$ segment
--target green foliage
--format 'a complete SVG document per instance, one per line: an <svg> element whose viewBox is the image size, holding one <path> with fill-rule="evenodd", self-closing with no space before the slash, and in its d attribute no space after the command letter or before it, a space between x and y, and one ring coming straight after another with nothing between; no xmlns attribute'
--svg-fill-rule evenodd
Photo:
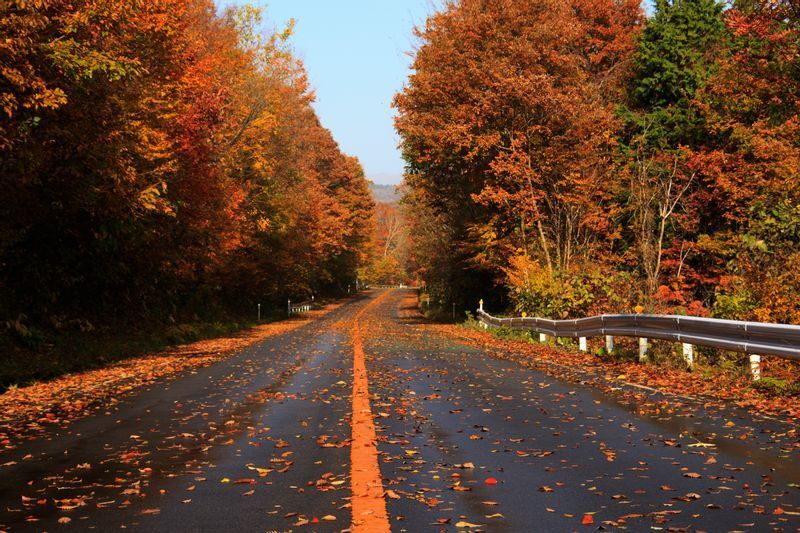
<svg viewBox="0 0 800 533"><path fill-rule="evenodd" d="M168 344L175 345L185 344L208 338L213 338L232 333L246 327L246 324L240 324L236 322L222 322L217 321L211 322L184 323L167 327L163 333L163 338Z"/></svg>
<svg viewBox="0 0 800 533"><path fill-rule="evenodd" d="M565 318L584 316L596 298L592 288L582 277L567 276L556 272L552 277L539 278L531 282L525 290L516 291L512 293L516 310L525 312L532 316L542 317Z"/></svg>
<svg viewBox="0 0 800 533"><path fill-rule="evenodd" d="M750 293L745 290L736 290L733 292L726 292L719 290L716 296L713 311L715 317L718 318L736 320L744 319L752 316L753 311L757 308L757 304Z"/></svg>
<svg viewBox="0 0 800 533"><path fill-rule="evenodd" d="M634 57L635 73L630 87L631 109L625 115L636 129L644 131L648 144L658 148L676 147L680 144L694 143L702 139L703 125L702 117L692 105L695 95L713 73L713 65L726 29L722 16L723 4L717 0L656 0L654 13L641 35L637 51Z"/></svg>
<svg viewBox="0 0 800 533"><path fill-rule="evenodd" d="M533 341L530 332L517 330L504 327L499 328L491 328L492 335L502 340L515 340L529 342Z"/></svg>
<svg viewBox="0 0 800 533"><path fill-rule="evenodd" d="M562 270L551 273L536 262L531 261L527 256L520 256L513 259L510 266L506 271L506 281L510 289L510 297L518 314L524 312L531 316L555 319L577 318L632 306L637 299L631 291L631 281L628 274L587 265L566 271Z"/></svg>
<svg viewBox="0 0 800 533"><path fill-rule="evenodd" d="M43 332L34 326L29 325L24 322L28 319L25 315L21 315L14 320L10 320L6 322L6 328L19 343L30 349L39 349L45 344L45 336Z"/></svg>
<svg viewBox="0 0 800 533"><path fill-rule="evenodd" d="M0 393L7 388L27 385L36 380L46 380L68 373L102 367L114 362L149 353L175 345L233 334L254 324L238 317L219 317L214 321L199 320L178 325L152 324L141 324L137 326L89 328L82 324L61 324L59 328L46 330L28 326L16 332L17 326L0 330Z"/></svg>
<svg viewBox="0 0 800 533"><path fill-rule="evenodd" d="M768 376L764 376L758 381L754 382L753 386L759 390L778 396L796 396L800 395L800 384L790 382L786 380Z"/></svg>
<svg viewBox="0 0 800 533"><path fill-rule="evenodd" d="M676 150L681 145L694 145L703 140L705 123L702 115L694 105L694 97L712 75L716 56L721 50L726 30L722 14L723 4L718 0L656 0L654 14L640 36L636 53L633 58L634 71L629 90L629 105L620 107L620 113L627 125L622 146L644 142L646 154L661 150Z"/></svg>
<svg viewBox="0 0 800 533"><path fill-rule="evenodd" d="M713 61L713 53L725 31L725 27L722 17L723 4L717 0L656 0L654 16L649 20L641 36L634 62L637 70L632 94L633 101L643 107L661 108L681 102L687 103L709 77L709 63Z"/></svg>
<svg viewBox="0 0 800 533"><path fill-rule="evenodd" d="M97 76L102 76L103 81L112 82L117 82L127 77L133 77L140 74L140 62L134 59L116 58L107 53L92 48L73 39L65 39L49 43L47 47L47 53L49 60L67 76L78 81L87 81Z"/></svg>
<svg viewBox="0 0 800 533"><path fill-rule="evenodd" d="M800 245L800 204L794 206L789 200L783 199L770 205L758 204L751 209L751 214L747 233L741 237L744 246L754 251L775 254L797 250Z"/></svg>
<svg viewBox="0 0 800 533"><path fill-rule="evenodd" d="M746 229L726 250L729 259L727 269L730 273L717 289L714 311L715 316L723 318L795 323L800 321L800 310L796 304L800 297L800 272L794 267L800 259L800 206L795 206L786 200L769 206L760 205L753 208Z"/></svg>

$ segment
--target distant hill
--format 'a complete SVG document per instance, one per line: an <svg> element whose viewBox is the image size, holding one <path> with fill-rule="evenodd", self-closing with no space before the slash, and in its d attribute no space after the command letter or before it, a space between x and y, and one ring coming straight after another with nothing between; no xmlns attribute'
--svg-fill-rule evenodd
<svg viewBox="0 0 800 533"><path fill-rule="evenodd" d="M399 201L401 197L400 193L397 190L397 185L387 185L377 184L370 181L370 188L374 202L395 203Z"/></svg>

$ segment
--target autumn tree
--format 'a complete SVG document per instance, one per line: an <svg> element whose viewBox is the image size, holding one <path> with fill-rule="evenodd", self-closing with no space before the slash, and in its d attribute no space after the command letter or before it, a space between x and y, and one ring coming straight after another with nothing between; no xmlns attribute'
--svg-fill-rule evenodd
<svg viewBox="0 0 800 533"><path fill-rule="evenodd" d="M62 96L46 105L20 105L4 118L3 131L13 132L14 142L3 150L0 162L0 186L5 203L0 224L5 237L2 247L4 288L17 309L37 309L48 314L71 308L104 308L115 312L125 307L143 311L175 286L168 274L182 268L195 268L170 257L176 240L185 235L175 224L186 214L176 211L181 196L191 193L177 185L179 175L192 175L189 143L180 145L176 128L183 125L188 136L190 106L199 104L191 101L187 67L204 53L195 39L201 28L192 28L213 16L213 5L165 0L136 5L128 2L73 2L50 1L5 3L0 17L10 33L22 37L28 46L7 50L9 63L24 68L29 79L39 80L43 91ZM19 88L5 84L8 94L19 94Z"/></svg>
<svg viewBox="0 0 800 533"><path fill-rule="evenodd" d="M408 86L396 99L398 128L409 172L406 182L413 191L409 201L426 203L418 209L444 224L440 234L448 236L446 248L440 249L448 274L427 273L432 284L452 284L458 293L480 283L477 279L458 284L459 273L467 269L499 281L510 257L520 254L532 256L549 276L572 269L583 257L610 247L609 198L612 175L613 133L618 125L613 109L620 95L642 15L637 2L551 0L546 2L476 1L449 2L443 11L431 17L419 35L420 41Z"/></svg>
<svg viewBox="0 0 800 533"><path fill-rule="evenodd" d="M244 36L243 45L255 59L236 96L237 125L227 143L227 165L229 173L250 184L244 204L245 228L241 246L229 257L225 267L214 274L222 280L209 285L225 287L226 297L235 301L263 301L288 296L304 297L333 290L342 291L355 281L356 271L366 259L363 249L372 232L372 204L362 168L356 159L342 154L329 131L322 127L311 106L314 97L301 63L292 55L287 43L292 27L264 39L259 36L260 12L251 8L239 8L228 12L227 16Z"/></svg>
<svg viewBox="0 0 800 533"><path fill-rule="evenodd" d="M119 0L16 0L0 6L0 26L7 37L0 47L0 203L0 313L14 319L22 315L40 323L62 324L75 317L105 324L110 317L162 320L250 307L254 301L267 302L345 287L365 259L362 248L372 233L372 204L359 161L342 153L311 107L313 96L301 63L293 56L288 41L292 28L264 32L260 11L250 7L234 7L219 15L212 0L157 0L139 3Z"/></svg>
<svg viewBox="0 0 800 533"><path fill-rule="evenodd" d="M422 29L408 86L396 99L397 121L408 171L405 207L413 239L410 261L440 300L458 299L453 294L472 294L494 283L515 309L552 317L582 316L607 311L629 311L639 302L650 310L797 323L800 270L798 263L798 138L798 9L794 1L738 0L725 5L717 0L656 0L652 17L644 21L636 3L559 1L519 2L464 0L448 2Z"/></svg>
<svg viewBox="0 0 800 533"><path fill-rule="evenodd" d="M394 285L404 283L409 279L408 264L408 247L409 239L407 223L404 212L396 202L377 202L375 210L374 234L371 245L371 262L362 270L361 277L366 282L372 284Z"/></svg>
<svg viewBox="0 0 800 533"><path fill-rule="evenodd" d="M622 213L622 247L630 246L637 269L645 279L641 300L651 306L675 303L676 296L682 300L686 281L687 259L694 249L691 227L694 220L688 200L698 185L695 173L689 166L692 151L705 140L705 119L694 104L697 92L702 89L710 76L725 33L721 4L716 0L660 0L655 3L655 12L642 32L633 61L635 69L629 85L628 102L621 114L626 120L626 128L622 135L623 173L626 177L618 194L625 202ZM670 280L665 279L665 270L669 270ZM700 309L695 301L694 310Z"/></svg>
<svg viewBox="0 0 800 533"><path fill-rule="evenodd" d="M714 230L705 232L700 242L702 253L718 257L720 262L708 274L717 278L715 313L725 317L796 323L800 322L800 275L798 249L800 240L800 98L800 10L795 2L787 1L736 1L726 13L725 22L732 36L729 51L719 57L717 70L701 95L699 106L710 126L707 147L695 159L695 169L705 185L703 194L695 199L705 215L700 224Z"/></svg>

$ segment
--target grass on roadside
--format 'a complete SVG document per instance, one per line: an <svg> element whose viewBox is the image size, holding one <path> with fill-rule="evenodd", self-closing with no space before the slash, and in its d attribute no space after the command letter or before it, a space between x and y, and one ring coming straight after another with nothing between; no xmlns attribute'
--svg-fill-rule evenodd
<svg viewBox="0 0 800 533"><path fill-rule="evenodd" d="M749 387L766 397L777 398L800 398L800 366L795 362L776 359L770 361L769 367L776 375L762 375L760 382L749 381L745 354L727 353L712 349L699 347L696 351L694 373L703 380L712 381L720 375L737 376L742 381L749 382ZM684 361L678 352L680 345L663 341L653 341L648 354L650 359L645 364L655 367L660 366L670 370L688 370ZM525 343L536 345L540 344L538 335L529 331L513 330L509 328L494 328L484 329L482 324L472 315L468 313L462 327L488 334L500 340ZM635 342L628 339L617 339L618 343L613 353L609 353L602 347L597 347L591 352L601 361L609 363L638 363L638 354ZM548 344L554 348L577 352L578 346L577 339L559 339L557 343L551 340Z"/></svg>
<svg viewBox="0 0 800 533"><path fill-rule="evenodd" d="M44 331L29 327L23 334L10 328L0 332L0 394L6 390L56 378L65 374L100 368L119 361L158 351L167 347L234 334L255 325L257 321L232 317L225 319L175 324L151 324L132 326L104 327L88 331L72 330L58 330ZM262 323L279 319L282 315L267 317Z"/></svg>

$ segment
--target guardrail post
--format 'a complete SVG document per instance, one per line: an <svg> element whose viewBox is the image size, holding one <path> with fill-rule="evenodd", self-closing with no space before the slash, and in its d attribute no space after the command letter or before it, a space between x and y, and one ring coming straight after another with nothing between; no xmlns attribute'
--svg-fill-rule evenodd
<svg viewBox="0 0 800 533"><path fill-rule="evenodd" d="M605 342L606 352L609 354L613 353L614 349L614 337L610 335L606 335L605 338Z"/></svg>
<svg viewBox="0 0 800 533"><path fill-rule="evenodd" d="M682 343L683 351L683 357L687 365L690 369L693 368L694 361L693 352L693 345L686 343Z"/></svg>
<svg viewBox="0 0 800 533"><path fill-rule="evenodd" d="M648 344L648 338L639 338L639 362L646 362L648 358L647 356Z"/></svg>
<svg viewBox="0 0 800 533"><path fill-rule="evenodd" d="M686 365L690 368L694 368L694 346L691 345L684 342L683 345L683 360L686 361Z"/></svg>
<svg viewBox="0 0 800 533"><path fill-rule="evenodd" d="M750 364L750 368L752 376L754 381L759 381L761 378L761 356L757 354L752 354L749 356Z"/></svg>
<svg viewBox="0 0 800 533"><path fill-rule="evenodd" d="M587 345L587 338L585 337L580 337L579 340L579 347L580 351L584 352L588 352Z"/></svg>

